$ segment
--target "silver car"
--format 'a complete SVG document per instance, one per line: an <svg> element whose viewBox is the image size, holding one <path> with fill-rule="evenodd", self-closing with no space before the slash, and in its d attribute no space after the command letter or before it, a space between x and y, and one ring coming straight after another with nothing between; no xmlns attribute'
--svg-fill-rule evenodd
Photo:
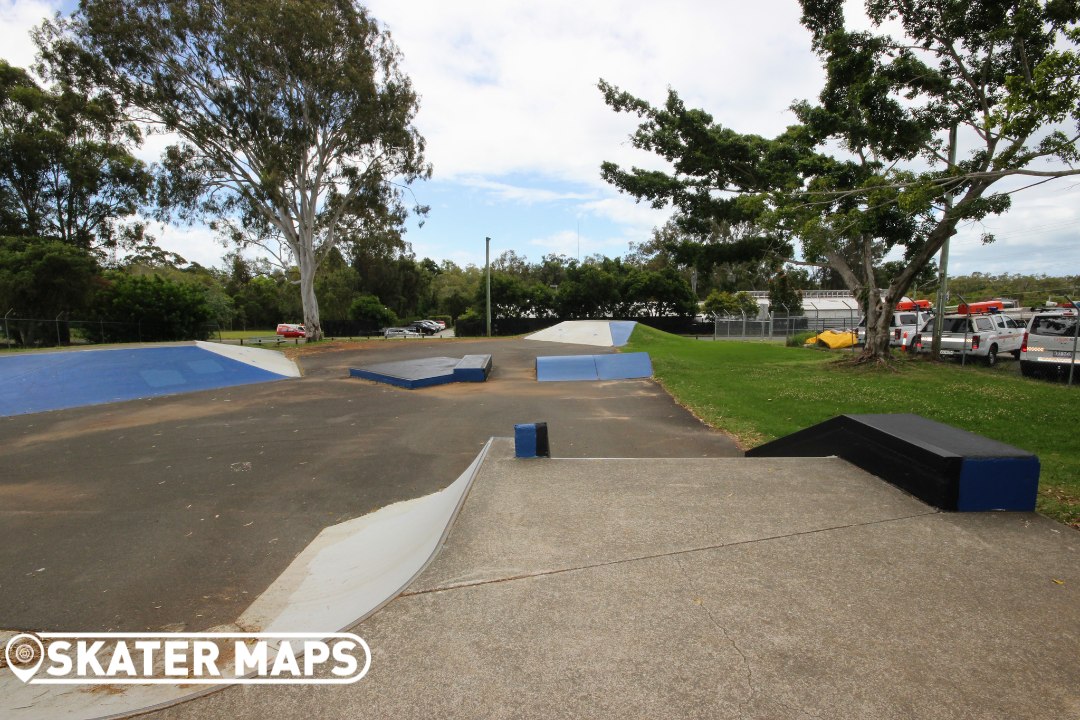
<svg viewBox="0 0 1080 720"><path fill-rule="evenodd" d="M1029 320L1021 348L1020 360L1022 374L1029 377L1038 376L1063 376L1068 373L1070 365L1076 363L1079 326L1078 328L1077 310L1046 310L1033 315ZM1080 368L1074 371L1080 378Z"/></svg>
<svg viewBox="0 0 1080 720"><path fill-rule="evenodd" d="M392 327L384 329L384 338L418 338L423 336L420 333L411 328Z"/></svg>

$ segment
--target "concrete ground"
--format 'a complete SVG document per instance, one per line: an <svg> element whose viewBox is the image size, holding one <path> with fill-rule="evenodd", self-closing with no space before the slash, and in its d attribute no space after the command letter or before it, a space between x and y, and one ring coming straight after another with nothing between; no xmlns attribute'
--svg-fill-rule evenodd
<svg viewBox="0 0 1080 720"><path fill-rule="evenodd" d="M154 713L155 718L369 717L618 718L1080 718L1080 534L1032 513L944 514L837 459L744 459L728 439L701 426L650 381L540 384L531 377L535 355L593 354L597 349L521 341L434 341L322 347L302 360L308 375L301 380L0 420L0 518L0 629L202 629L236 618L322 527L443 486L464 469L488 437L510 435L515 422L547 420L555 459L515 460L510 441L496 440L439 555L403 594L353 629L371 645L373 662L368 676L350 686L236 686ZM496 370L487 385L456 384L414 392L345 377L349 366L403 358L492 353Z"/></svg>
<svg viewBox="0 0 1080 720"><path fill-rule="evenodd" d="M921 718L1079 718L1080 707L1080 534L1035 514L943 514L838 459L515 460L509 439L493 446L440 555L402 595L355 629L373 648L370 674L352 686L235 687L153 714L154 718L367 717L430 718Z"/></svg>
<svg viewBox="0 0 1080 720"><path fill-rule="evenodd" d="M512 435L514 423L548 421L553 454L561 456L717 457L741 454L729 439L703 426L649 380L596 383L536 383L532 372L536 355L595 353L597 348L512 340L442 340L379 341L323 347L299 360L307 375L300 379L0 419L0 630L79 631L200 631L235 620L321 529L398 501L434 492L458 477L490 436ZM348 377L348 366L403 358L484 353L493 355L494 371L488 383L454 385L411 391Z"/></svg>

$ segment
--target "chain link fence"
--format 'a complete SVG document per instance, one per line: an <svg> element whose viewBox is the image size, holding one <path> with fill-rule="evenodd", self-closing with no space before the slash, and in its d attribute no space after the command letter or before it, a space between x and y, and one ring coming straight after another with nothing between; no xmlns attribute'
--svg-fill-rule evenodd
<svg viewBox="0 0 1080 720"><path fill-rule="evenodd" d="M773 340L785 339L799 333L808 332L819 333L828 329L838 330L855 328L861 319L861 315L853 311L844 316L822 317L809 317L805 315L794 315L781 312L770 313L765 317L749 317L744 314L737 316L716 317L714 321L714 338Z"/></svg>

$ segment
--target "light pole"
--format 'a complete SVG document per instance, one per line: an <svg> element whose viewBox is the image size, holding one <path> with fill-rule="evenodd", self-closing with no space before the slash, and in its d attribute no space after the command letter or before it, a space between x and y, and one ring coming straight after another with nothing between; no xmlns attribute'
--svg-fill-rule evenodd
<svg viewBox="0 0 1080 720"><path fill-rule="evenodd" d="M948 301L948 263L950 236L945 239L940 252L939 269L939 284L935 312L931 345L931 360L940 360L941 338L944 324L945 306ZM957 138L957 127L954 123L950 130L949 170L955 167ZM945 217L952 206L953 192L950 188L945 197Z"/></svg>
<svg viewBox="0 0 1080 720"><path fill-rule="evenodd" d="M491 283L490 260L490 237L486 237L486 250L485 257L486 279L486 333L487 337L491 338Z"/></svg>

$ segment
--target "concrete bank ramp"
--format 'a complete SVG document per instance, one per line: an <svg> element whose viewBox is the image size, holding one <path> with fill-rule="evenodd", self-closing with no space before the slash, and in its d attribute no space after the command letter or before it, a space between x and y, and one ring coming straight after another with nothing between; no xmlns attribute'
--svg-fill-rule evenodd
<svg viewBox="0 0 1080 720"><path fill-rule="evenodd" d="M264 593L259 596L233 625L212 629L216 632L301 632L315 635L346 630L385 605L421 573L441 546L489 449L490 441L459 477L442 491L390 505L374 512L324 529ZM207 686L167 684L101 686L57 685L26 685L6 668L0 670L0 718L7 720L85 720L93 718L124 717L190 700L221 690L228 685ZM241 712L238 717L253 715Z"/></svg>
<svg viewBox="0 0 1080 720"><path fill-rule="evenodd" d="M0 417L241 385L274 381L301 376L296 364L277 351L204 342L185 344L145 346L0 355Z"/></svg>
<svg viewBox="0 0 1080 720"><path fill-rule="evenodd" d="M564 321L550 328L528 335L525 339L560 343L589 345L603 347L620 347L626 344L637 323L632 321L617 321L583 320L581 321Z"/></svg>

